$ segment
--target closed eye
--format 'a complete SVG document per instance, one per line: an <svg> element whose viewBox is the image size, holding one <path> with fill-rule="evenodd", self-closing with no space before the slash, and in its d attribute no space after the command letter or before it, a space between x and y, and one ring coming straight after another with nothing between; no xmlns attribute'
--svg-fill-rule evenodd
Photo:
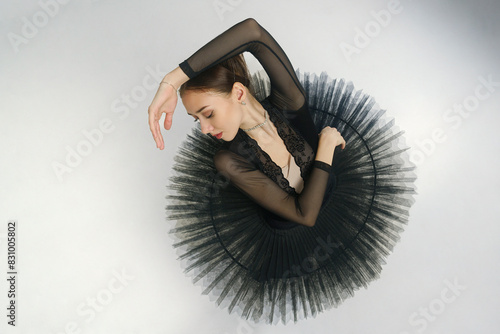
<svg viewBox="0 0 500 334"><path fill-rule="evenodd" d="M213 111L207 116L205 117L208 119L210 118L213 117ZM199 122L199 118L195 118L197 119L194 119L194 122Z"/></svg>

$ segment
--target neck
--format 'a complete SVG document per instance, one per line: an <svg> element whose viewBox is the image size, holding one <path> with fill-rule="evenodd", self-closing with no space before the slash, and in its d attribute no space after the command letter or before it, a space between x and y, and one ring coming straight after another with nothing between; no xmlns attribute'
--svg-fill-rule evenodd
<svg viewBox="0 0 500 334"><path fill-rule="evenodd" d="M266 111L263 107L254 97L249 94L243 114L242 121L240 124L240 129L249 129L255 126L264 122L266 118ZM246 132L247 135L254 139L258 141L263 141L272 140L278 134L269 119L268 122L261 127Z"/></svg>

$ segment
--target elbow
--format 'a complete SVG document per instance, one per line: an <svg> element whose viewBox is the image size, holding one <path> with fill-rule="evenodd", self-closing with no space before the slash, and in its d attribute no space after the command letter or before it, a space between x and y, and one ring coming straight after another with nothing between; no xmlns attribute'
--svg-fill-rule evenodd
<svg viewBox="0 0 500 334"><path fill-rule="evenodd" d="M303 218L299 223L305 226L310 227L314 227L316 223L317 217L317 215L309 214L307 214L302 216Z"/></svg>
<svg viewBox="0 0 500 334"><path fill-rule="evenodd" d="M304 225L308 227L314 227L316 222L316 219L307 219L303 222L303 226Z"/></svg>
<svg viewBox="0 0 500 334"><path fill-rule="evenodd" d="M294 221L297 223L304 226L309 227L314 227L315 225L315 221L313 220L303 219L305 220L300 220Z"/></svg>
<svg viewBox="0 0 500 334"><path fill-rule="evenodd" d="M306 209L302 207L298 197L295 198L296 213L299 218L300 216L298 223L308 227L313 227L315 226L319 211L311 210L311 208Z"/></svg>
<svg viewBox="0 0 500 334"><path fill-rule="evenodd" d="M251 32L252 36L254 40L259 40L261 36L263 27L253 18L249 18L243 21L244 25L245 23L245 28L247 32Z"/></svg>
<svg viewBox="0 0 500 334"><path fill-rule="evenodd" d="M258 25L258 23L255 19L250 17L250 18L245 19L243 22L247 24L256 25Z"/></svg>

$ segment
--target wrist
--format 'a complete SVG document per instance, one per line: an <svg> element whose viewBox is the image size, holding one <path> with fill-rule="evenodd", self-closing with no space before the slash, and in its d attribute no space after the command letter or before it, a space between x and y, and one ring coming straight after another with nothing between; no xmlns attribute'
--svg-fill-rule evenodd
<svg viewBox="0 0 500 334"><path fill-rule="evenodd" d="M181 67L177 67L166 75L165 76L162 81L162 82L166 82L171 85L177 90L179 89L182 84L189 80L189 77L179 68Z"/></svg>
<svg viewBox="0 0 500 334"><path fill-rule="evenodd" d="M321 169L329 173L330 173L332 169L332 165L318 160L315 160L313 164L314 167Z"/></svg>
<svg viewBox="0 0 500 334"><path fill-rule="evenodd" d="M334 152L334 150L330 147L319 145L315 158L316 161L318 161L331 165L333 160Z"/></svg>

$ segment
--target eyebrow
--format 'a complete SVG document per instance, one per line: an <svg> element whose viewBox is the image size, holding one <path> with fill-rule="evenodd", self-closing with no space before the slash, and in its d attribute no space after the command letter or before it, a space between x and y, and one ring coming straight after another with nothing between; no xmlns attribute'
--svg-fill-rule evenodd
<svg viewBox="0 0 500 334"><path fill-rule="evenodd" d="M197 114L201 112L201 111L207 107L209 106L208 105L204 106L194 113ZM187 114L194 115L190 113L189 113Z"/></svg>

